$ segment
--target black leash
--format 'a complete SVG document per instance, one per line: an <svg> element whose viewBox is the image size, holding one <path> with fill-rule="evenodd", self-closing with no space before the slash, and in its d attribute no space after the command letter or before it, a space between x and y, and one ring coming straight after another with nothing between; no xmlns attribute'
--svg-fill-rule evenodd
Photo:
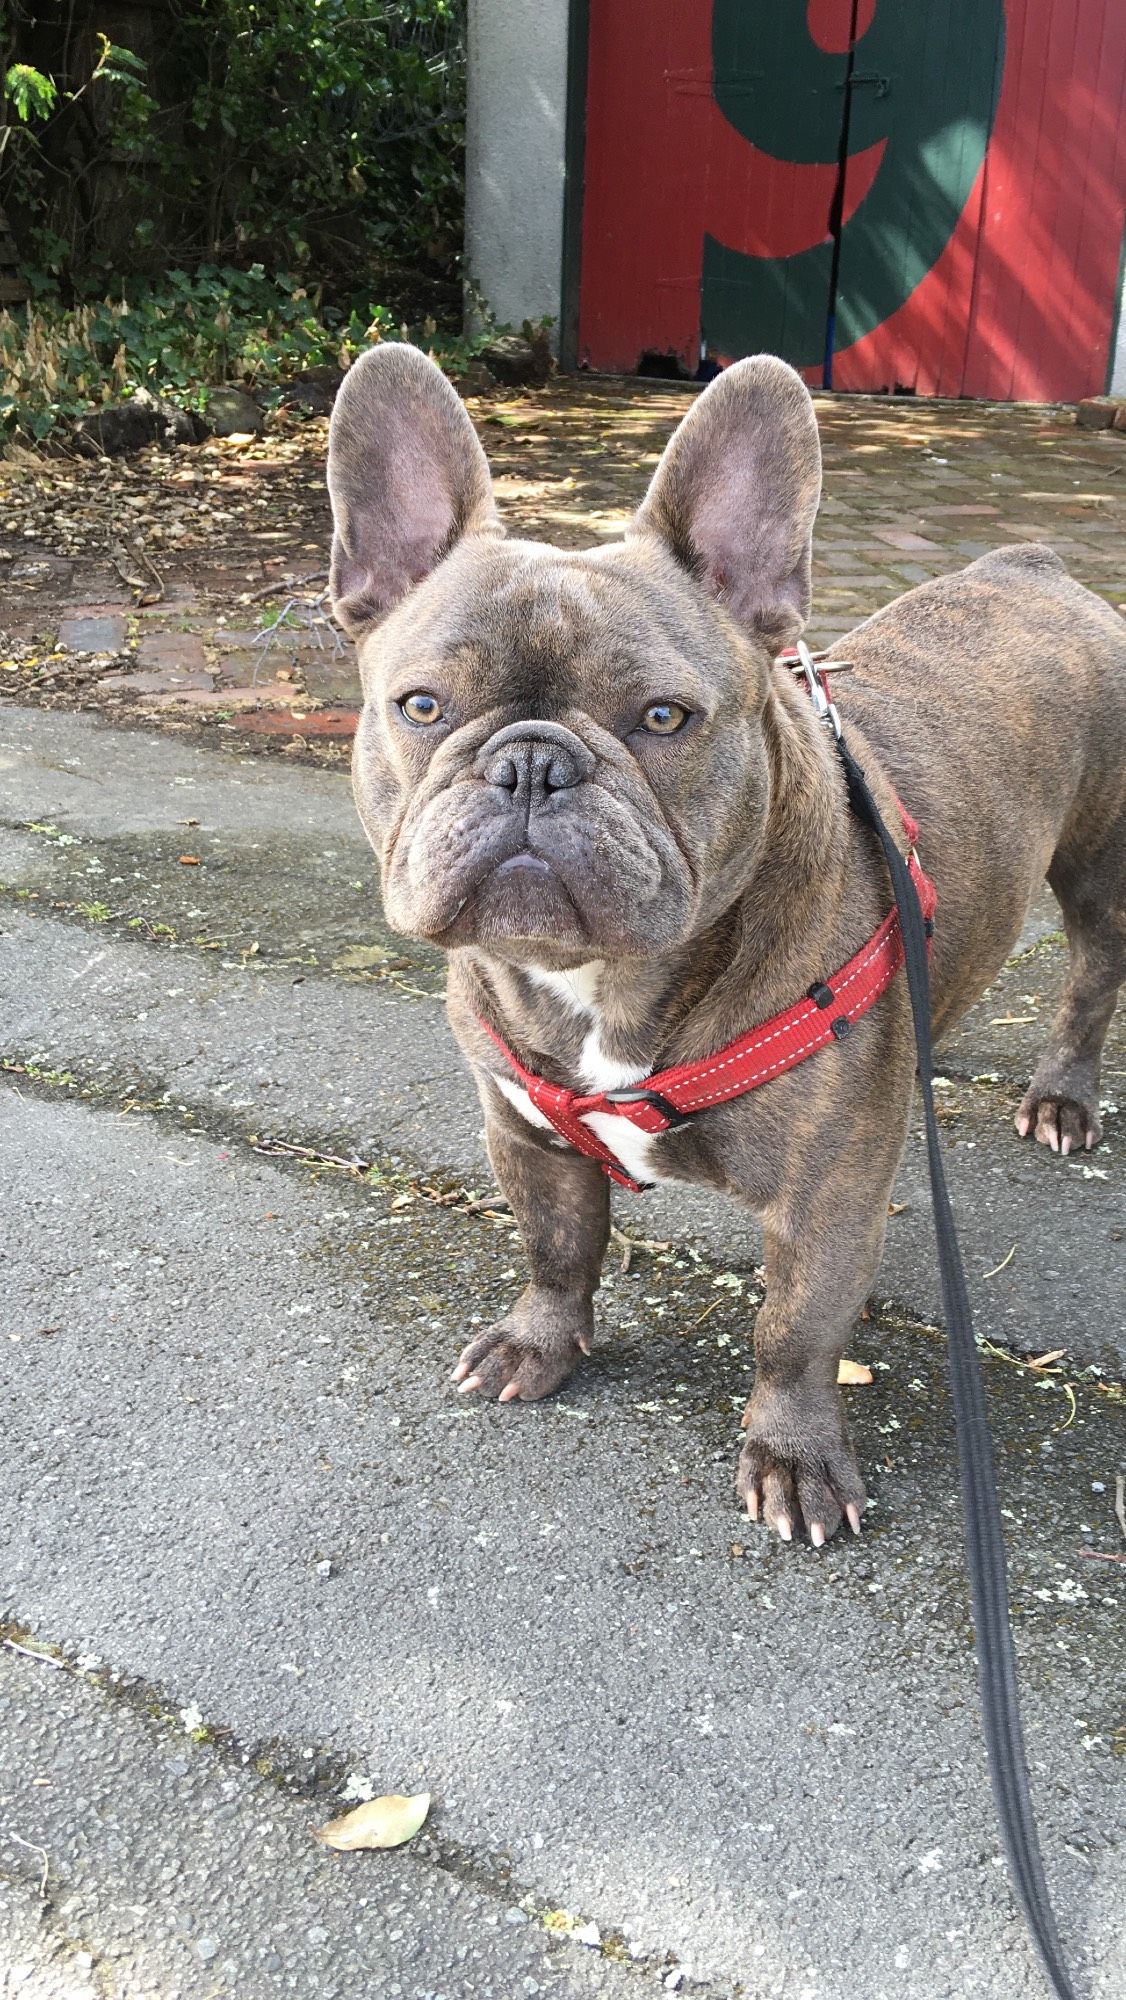
<svg viewBox="0 0 1126 2000"><path fill-rule="evenodd" d="M832 726L846 775L851 809L878 836L891 877L901 928L916 1043L943 1300L946 1314L950 1381L955 1415L968 1571L970 1581L985 1740L996 1810L1012 1881L1050 1983L1059 2000L1075 2000L1075 1991L1064 1964L1045 1879L1029 1787L1008 1602L1004 1548L982 1375L975 1340L966 1280L945 1178L934 1107L927 937L923 915L905 860L885 824L862 771L843 741L836 713L826 701L823 713Z"/></svg>

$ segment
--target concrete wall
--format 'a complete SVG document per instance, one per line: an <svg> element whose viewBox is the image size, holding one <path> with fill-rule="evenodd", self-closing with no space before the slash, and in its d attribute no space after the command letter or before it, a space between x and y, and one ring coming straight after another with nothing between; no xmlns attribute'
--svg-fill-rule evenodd
<svg viewBox="0 0 1126 2000"><path fill-rule="evenodd" d="M466 226L466 272L498 322L518 325L525 318L560 317L563 232L569 0L469 0Z"/></svg>
<svg viewBox="0 0 1126 2000"><path fill-rule="evenodd" d="M1120 287L1115 346L1112 354L1109 387L1111 393L1126 395L1126 243L1124 243L1123 254L1120 270Z"/></svg>

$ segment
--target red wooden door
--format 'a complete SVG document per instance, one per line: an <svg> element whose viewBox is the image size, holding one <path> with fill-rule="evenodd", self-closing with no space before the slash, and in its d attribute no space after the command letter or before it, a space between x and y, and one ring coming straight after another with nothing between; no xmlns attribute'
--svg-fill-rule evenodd
<svg viewBox="0 0 1126 2000"><path fill-rule="evenodd" d="M820 380L830 308L835 306L835 386L998 397L1073 398L1105 386L1126 206L1126 5L1118 0L826 0L591 0L579 354L593 366L631 370L647 350L673 354L693 370L702 344L723 358L769 348ZM842 194L837 284L832 286L834 194ZM845 96L852 106L846 159L839 158Z"/></svg>

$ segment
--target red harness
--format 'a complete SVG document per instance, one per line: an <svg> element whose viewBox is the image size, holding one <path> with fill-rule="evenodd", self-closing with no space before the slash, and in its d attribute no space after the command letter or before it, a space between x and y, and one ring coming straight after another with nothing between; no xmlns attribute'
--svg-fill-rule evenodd
<svg viewBox="0 0 1126 2000"><path fill-rule="evenodd" d="M656 1135L686 1121L693 1113L736 1099L793 1067L833 1041L841 1040L887 989L904 959L898 912L893 908L859 952L826 981L816 981L802 999L701 1061L656 1072L630 1088L586 1094L551 1083L527 1069L483 1016L482 1024L506 1060L534 1106L575 1150L597 1161L612 1180L634 1192L645 1191L585 1121L589 1114L607 1113L625 1118L646 1134ZM923 872L914 849L920 829L897 799L909 851L909 868L930 935L937 898L934 885ZM805 670L818 713L836 722L828 692L827 671L840 664L832 661L828 669ZM780 659L787 665L799 656L783 654Z"/></svg>

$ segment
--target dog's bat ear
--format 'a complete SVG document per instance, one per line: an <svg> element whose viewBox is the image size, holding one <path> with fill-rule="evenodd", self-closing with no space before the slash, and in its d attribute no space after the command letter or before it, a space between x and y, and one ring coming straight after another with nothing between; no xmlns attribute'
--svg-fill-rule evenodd
<svg viewBox="0 0 1126 2000"><path fill-rule="evenodd" d="M358 637L432 571L463 535L503 533L495 510L488 464L470 419L450 382L420 350L406 344L386 343L367 350L349 370L337 396L329 432L328 483L334 522L329 592L336 617L351 637Z"/></svg>
<svg viewBox="0 0 1126 2000"><path fill-rule="evenodd" d="M811 536L821 491L821 455L812 399L798 375L780 359L764 354L736 362L712 381L680 424L667 447L629 534L658 536L689 571L700 579L739 621L776 651L795 640L807 621L811 600Z"/></svg>

